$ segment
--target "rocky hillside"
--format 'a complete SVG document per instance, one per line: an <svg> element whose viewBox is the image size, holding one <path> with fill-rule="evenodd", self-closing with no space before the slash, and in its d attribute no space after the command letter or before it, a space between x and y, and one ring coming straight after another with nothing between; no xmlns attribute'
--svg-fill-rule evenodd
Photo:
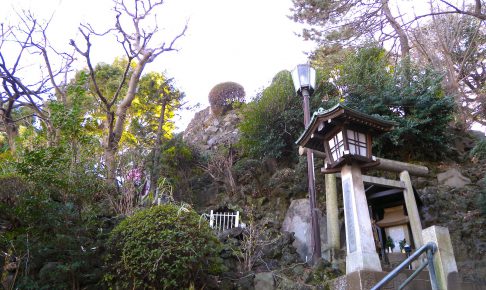
<svg viewBox="0 0 486 290"><path fill-rule="evenodd" d="M239 113L235 110L232 110L223 115L216 115L211 113L210 107L208 107L201 111L197 112L187 127L183 134L183 139L189 144L201 151L208 151L217 148L217 146L225 144L234 144L238 141L239 137L237 126L240 119Z"/></svg>

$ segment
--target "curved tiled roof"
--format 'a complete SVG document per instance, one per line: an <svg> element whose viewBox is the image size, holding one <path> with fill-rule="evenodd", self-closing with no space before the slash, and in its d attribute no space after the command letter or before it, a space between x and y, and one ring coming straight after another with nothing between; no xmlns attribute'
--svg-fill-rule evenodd
<svg viewBox="0 0 486 290"><path fill-rule="evenodd" d="M313 114L308 126L295 143L298 145L320 151L324 150L321 140L324 135L338 125L347 122L354 124L356 126L365 127L376 135L390 131L396 123L377 118L347 107L341 104L337 104L337 105L327 110L323 110L321 109Z"/></svg>

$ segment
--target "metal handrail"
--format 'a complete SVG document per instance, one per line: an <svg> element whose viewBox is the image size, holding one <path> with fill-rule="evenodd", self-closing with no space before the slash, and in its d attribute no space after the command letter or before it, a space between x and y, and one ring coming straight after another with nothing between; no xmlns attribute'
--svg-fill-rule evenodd
<svg viewBox="0 0 486 290"><path fill-rule="evenodd" d="M373 287L369 290L378 290L395 277L404 269L426 251L427 258L414 272L414 273L401 284L398 289L401 290L421 272L426 266L428 267L430 279L432 290L439 290L436 276L435 271L433 264L433 256L437 249L436 243L430 242L421 247L399 265L388 274L380 281Z"/></svg>

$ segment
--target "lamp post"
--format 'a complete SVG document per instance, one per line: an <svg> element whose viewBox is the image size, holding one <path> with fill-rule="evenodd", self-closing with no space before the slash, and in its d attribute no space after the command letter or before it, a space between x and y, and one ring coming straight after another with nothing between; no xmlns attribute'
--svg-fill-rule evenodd
<svg viewBox="0 0 486 290"><path fill-rule="evenodd" d="M312 258L312 262L315 263L321 258L321 250L320 229L318 217L318 212L316 206L317 202L316 200L315 183L314 162L312 150L307 150L308 185L309 198L310 204L311 222ZM315 84L315 71L309 64L299 64L292 72L292 77L295 89L297 94L303 97L304 123L306 129L309 125L310 121L309 96L314 92Z"/></svg>

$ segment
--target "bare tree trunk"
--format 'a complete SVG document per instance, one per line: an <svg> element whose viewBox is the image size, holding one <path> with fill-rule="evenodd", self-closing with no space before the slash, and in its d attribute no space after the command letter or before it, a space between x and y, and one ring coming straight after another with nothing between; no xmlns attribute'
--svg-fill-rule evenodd
<svg viewBox="0 0 486 290"><path fill-rule="evenodd" d="M118 106L115 113L116 119L113 128L113 140L114 144L118 145L124 130L125 121L127 116L127 111L129 108L136 95L138 84L143 70L148 61L152 57L152 53L148 52L142 56L142 58L135 68L132 74L128 83L128 89L126 95Z"/></svg>
<svg viewBox="0 0 486 290"><path fill-rule="evenodd" d="M117 170L116 161L116 153L117 151L115 147L114 149L112 144L108 144L104 149L104 153L106 172L107 172L106 181L108 185L112 186L116 185L116 168Z"/></svg>
<svg viewBox="0 0 486 290"><path fill-rule="evenodd" d="M444 58L445 67L447 74L444 83L445 90L448 95L453 97L457 107L456 122L459 126L466 126L467 122L467 114L464 109L462 105L463 95L462 97L461 89L459 83L459 78L456 71L455 72L454 64L451 58L450 52L443 46L444 52L443 56Z"/></svg>
<svg viewBox="0 0 486 290"><path fill-rule="evenodd" d="M113 126L115 117L113 112L108 111L106 114L106 119L104 123L104 137L102 146L104 150L104 160L106 175L106 183L110 186L116 185L116 161L117 143L114 142L113 133Z"/></svg>
<svg viewBox="0 0 486 290"><path fill-rule="evenodd" d="M121 103L119 104L115 113L108 113L107 120L108 121L107 134L105 137L105 146L104 150L106 171L107 171L107 185L116 185L116 173L117 169L116 164L116 154L118 150L118 146L122 136L127 115L127 111L131 105L132 102L135 97L137 88L141 74L146 64L152 55L149 53L144 55L139 64L138 63L131 76L128 85L128 89L126 94Z"/></svg>
<svg viewBox="0 0 486 290"><path fill-rule="evenodd" d="M49 119L44 119L44 122L46 126L47 130L47 137L48 145L51 147L56 146L59 144L60 138L60 129L55 127Z"/></svg>
<svg viewBox="0 0 486 290"><path fill-rule="evenodd" d="M16 152L16 143L15 141L18 136L18 128L16 124L9 118L3 120L5 126L8 142L10 150L13 156Z"/></svg>
<svg viewBox="0 0 486 290"><path fill-rule="evenodd" d="M403 67L403 74L405 79L408 83L411 78L410 66L411 62L410 57L410 51L411 49L409 44L409 40L406 32L393 16L391 12L388 4L389 0L382 0L382 10L387 20L393 28L399 39L401 55Z"/></svg>
<svg viewBox="0 0 486 290"><path fill-rule="evenodd" d="M399 38L401 54L402 58L408 58L410 53L410 47L408 37L405 31L402 27L396 20L393 16L391 12L388 4L389 0L382 0L382 9L384 13L387 20L390 24Z"/></svg>
<svg viewBox="0 0 486 290"><path fill-rule="evenodd" d="M236 183L233 174L232 169L231 171L234 160L234 156L232 147L230 146L227 159L226 160L226 164L225 169L228 182L231 192L234 193L236 192Z"/></svg>
<svg viewBox="0 0 486 290"><path fill-rule="evenodd" d="M153 168L152 168L150 184L149 192L155 193L160 175L160 167L161 159L160 161L161 153L161 149L163 133L163 127L165 123L165 112L167 103L167 99L168 98L164 97L162 103L161 113L159 119L156 140L153 150Z"/></svg>

